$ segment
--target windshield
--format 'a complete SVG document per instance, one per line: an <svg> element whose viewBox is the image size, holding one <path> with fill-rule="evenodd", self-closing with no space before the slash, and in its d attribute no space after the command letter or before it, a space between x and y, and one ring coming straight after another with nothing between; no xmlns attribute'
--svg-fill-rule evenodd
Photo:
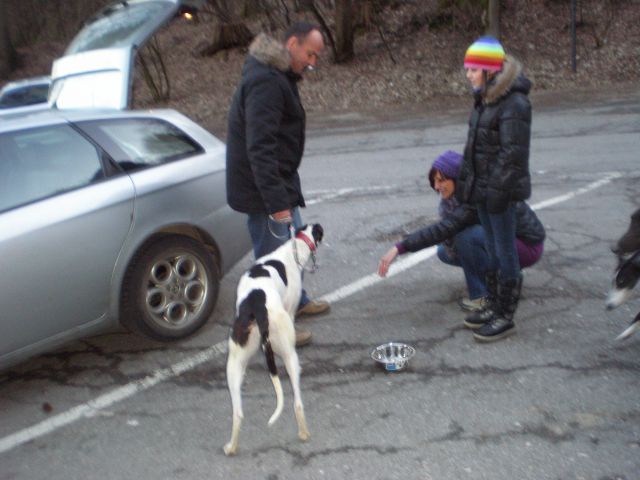
<svg viewBox="0 0 640 480"><path fill-rule="evenodd" d="M168 8L174 3L160 0L136 3L132 1L115 4L105 8L88 21L84 27L74 39L66 50L65 55L69 55L91 50L132 46L138 39L145 40L146 34L140 36L141 32L146 31L145 24L150 28L156 27L156 19L165 16Z"/></svg>

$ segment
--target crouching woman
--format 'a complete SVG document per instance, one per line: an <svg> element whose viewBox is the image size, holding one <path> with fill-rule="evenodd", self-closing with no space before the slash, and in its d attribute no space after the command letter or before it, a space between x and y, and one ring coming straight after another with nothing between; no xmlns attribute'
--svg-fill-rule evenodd
<svg viewBox="0 0 640 480"><path fill-rule="evenodd" d="M480 312L490 303L489 295L492 289L487 287L486 278L490 263L489 255L486 249L485 231L480 223L475 205L466 203L460 203L455 196L457 179L463 158L459 153L448 151L439 156L433 163L428 175L430 186L440 195L439 212L439 221L409 234L392 248L379 260L378 275L385 277L390 266L397 256L409 252L415 252L438 244L438 258L445 263L463 268L469 298L462 298L459 305L466 310ZM534 212L523 200L514 204L516 223L516 236L514 246L517 252L521 268L531 267L542 257L545 234L544 227ZM474 329L479 327L475 324L465 321L465 325Z"/></svg>

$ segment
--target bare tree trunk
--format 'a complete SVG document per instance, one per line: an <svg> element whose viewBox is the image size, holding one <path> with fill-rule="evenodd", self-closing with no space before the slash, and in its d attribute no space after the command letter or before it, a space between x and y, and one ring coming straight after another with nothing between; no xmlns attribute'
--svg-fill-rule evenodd
<svg viewBox="0 0 640 480"><path fill-rule="evenodd" d="M334 61L337 61L337 56L336 43L333 37L332 32L317 6L315 4L314 0L301 0L300 4L303 8L312 12L326 36L331 50L333 54Z"/></svg>
<svg viewBox="0 0 640 480"><path fill-rule="evenodd" d="M170 99L171 88L170 87L170 81L157 37L153 37L149 43L139 53L137 58L141 68L142 77L150 91L154 102L166 101Z"/></svg>
<svg viewBox="0 0 640 480"><path fill-rule="evenodd" d="M16 67L17 55L13 45L9 34L6 10L6 1L0 0L0 78L4 78L8 77L9 73Z"/></svg>
<svg viewBox="0 0 640 480"><path fill-rule="evenodd" d="M237 23L219 23L215 25L212 36L212 42L198 52L201 56L209 56L213 55L219 51L236 47L243 47L249 45L254 36L242 21Z"/></svg>
<svg viewBox="0 0 640 480"><path fill-rule="evenodd" d="M489 25L486 32L498 39L500 38L500 0L488 0L488 9Z"/></svg>
<svg viewBox="0 0 640 480"><path fill-rule="evenodd" d="M213 55L219 51L236 47L241 47L249 45L254 36L243 21L239 17L235 10L239 6L235 3L228 4L226 0L209 0L208 5L218 20L213 29L211 41L208 45L198 49L198 54L205 56Z"/></svg>
<svg viewBox="0 0 640 480"><path fill-rule="evenodd" d="M339 63L351 60L354 56L354 37L352 13L352 0L336 0L335 5L336 51L336 62Z"/></svg>

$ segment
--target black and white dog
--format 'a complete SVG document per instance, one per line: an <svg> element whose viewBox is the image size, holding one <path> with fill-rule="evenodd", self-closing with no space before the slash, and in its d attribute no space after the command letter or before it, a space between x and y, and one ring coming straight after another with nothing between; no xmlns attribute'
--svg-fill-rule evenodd
<svg viewBox="0 0 640 480"><path fill-rule="evenodd" d="M254 264L240 279L237 290L236 313L228 344L229 348L226 370L228 386L231 398L233 414L231 439L224 447L225 455L233 455L237 452L239 432L243 416L241 394L241 389L248 361L262 347L276 395L276 408L268 422L270 426L277 420L283 410L283 393L275 362L274 353L282 358L291 382L294 398L294 406L299 438L304 441L310 436L306 423L299 386L300 368L295 346L294 316L300 300L302 285L302 271L310 258L315 259L315 251L323 236L323 230L319 223L302 227L295 232L295 236L273 252L256 260Z"/></svg>
<svg viewBox="0 0 640 480"><path fill-rule="evenodd" d="M606 305L609 310L616 308L626 301L640 278L640 208L632 214L630 225L627 231L619 240L616 245L612 250L618 256L618 265L615 272L612 288L609 293ZM640 330L640 313L638 313L630 324L616 339L623 340L631 336L635 331Z"/></svg>

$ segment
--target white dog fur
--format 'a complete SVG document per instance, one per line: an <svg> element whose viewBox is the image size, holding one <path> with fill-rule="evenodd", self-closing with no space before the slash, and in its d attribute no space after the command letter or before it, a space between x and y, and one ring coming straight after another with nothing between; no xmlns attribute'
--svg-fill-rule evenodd
<svg viewBox="0 0 640 480"><path fill-rule="evenodd" d="M282 359L290 379L294 397L294 407L298 428L298 437L305 442L310 436L306 423L299 385L300 367L295 347L294 317L301 296L302 270L323 237L322 227L318 224L305 226L296 233L296 238L290 240L273 252L256 260L254 264L240 279L237 290L236 315L228 343L229 349L226 369L228 386L231 398L233 414L231 440L223 447L226 455L237 454L239 432L243 416L241 390L246 368L250 359L262 345L276 395L276 408L268 422L270 426L277 420L283 410L283 391L276 369L274 353Z"/></svg>

